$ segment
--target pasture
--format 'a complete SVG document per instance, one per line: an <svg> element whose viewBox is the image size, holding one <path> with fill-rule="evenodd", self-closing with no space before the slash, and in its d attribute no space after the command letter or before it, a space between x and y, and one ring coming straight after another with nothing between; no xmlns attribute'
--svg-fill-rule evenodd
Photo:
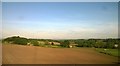
<svg viewBox="0 0 120 66"><path fill-rule="evenodd" d="M2 50L3 51L2 55L3 53L2 58L2 63L5 64L116 64L114 63L118 62L118 58L113 56L108 55L100 53L95 50L95 48L49 48L45 47L29 46L18 45L8 44L4 44Z"/></svg>
<svg viewBox="0 0 120 66"><path fill-rule="evenodd" d="M108 54L109 55L118 57L119 56L118 52L119 53L118 49L108 49L100 48L96 48L97 51L104 54Z"/></svg>

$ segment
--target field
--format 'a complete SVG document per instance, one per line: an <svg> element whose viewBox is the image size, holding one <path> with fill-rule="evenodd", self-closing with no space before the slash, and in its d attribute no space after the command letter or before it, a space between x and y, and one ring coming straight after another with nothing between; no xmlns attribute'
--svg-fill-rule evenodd
<svg viewBox="0 0 120 66"><path fill-rule="evenodd" d="M96 48L97 51L101 53L108 54L109 55L118 57L119 56L118 51L119 53L118 49L106 49L100 48Z"/></svg>
<svg viewBox="0 0 120 66"><path fill-rule="evenodd" d="M113 56L108 55L97 52L94 48L47 48L43 47L31 46L15 45L9 44L4 44L2 49L3 53L2 60L3 58L2 63L5 64L115 64L118 60L118 58Z"/></svg>

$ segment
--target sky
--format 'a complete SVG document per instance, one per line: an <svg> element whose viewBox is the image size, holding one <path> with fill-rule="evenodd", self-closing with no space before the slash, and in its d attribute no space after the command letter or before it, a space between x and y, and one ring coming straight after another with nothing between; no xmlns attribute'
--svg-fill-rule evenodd
<svg viewBox="0 0 120 66"><path fill-rule="evenodd" d="M117 38L118 36L118 3L116 2L3 2L2 5L2 38L4 38L12 36L22 36L28 38L48 39L81 39L98 38L102 38L100 39L109 38Z"/></svg>
<svg viewBox="0 0 120 66"><path fill-rule="evenodd" d="M2 0L2 2L119 2L119 0Z"/></svg>

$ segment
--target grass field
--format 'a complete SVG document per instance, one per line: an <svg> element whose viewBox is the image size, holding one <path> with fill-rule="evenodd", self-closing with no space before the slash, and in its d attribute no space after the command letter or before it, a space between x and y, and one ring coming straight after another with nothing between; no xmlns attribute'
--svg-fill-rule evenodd
<svg viewBox="0 0 120 66"><path fill-rule="evenodd" d="M101 53L108 54L109 55L118 57L119 56L118 51L118 49L106 49L106 50L103 48L96 48L97 51Z"/></svg>
<svg viewBox="0 0 120 66"><path fill-rule="evenodd" d="M2 49L3 53L1 54L3 54L2 59L2 63L5 64L114 64L118 62L118 58L113 56L108 55L100 53L99 52L94 50L94 48L52 48L44 47L30 46L16 45L8 44L4 44Z"/></svg>

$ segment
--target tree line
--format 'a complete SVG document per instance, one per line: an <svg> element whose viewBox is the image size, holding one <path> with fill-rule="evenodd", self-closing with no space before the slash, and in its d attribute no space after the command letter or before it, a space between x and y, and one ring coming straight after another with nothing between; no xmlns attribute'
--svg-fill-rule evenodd
<svg viewBox="0 0 120 66"><path fill-rule="evenodd" d="M38 42L36 41L44 41L46 45L47 44L49 43L47 42L58 42L62 45L59 46L63 47L67 47L71 44L77 44L77 47L88 47L103 48L113 48L111 49L115 48L119 48L114 46L117 45L120 43L119 39L111 39L113 38L105 39L77 39L63 40L59 40L45 39L29 39L22 37L16 36L12 36L14 37L9 37L2 40L2 42L6 42L16 44L27 45L28 42L30 42L36 46L38 46Z"/></svg>

